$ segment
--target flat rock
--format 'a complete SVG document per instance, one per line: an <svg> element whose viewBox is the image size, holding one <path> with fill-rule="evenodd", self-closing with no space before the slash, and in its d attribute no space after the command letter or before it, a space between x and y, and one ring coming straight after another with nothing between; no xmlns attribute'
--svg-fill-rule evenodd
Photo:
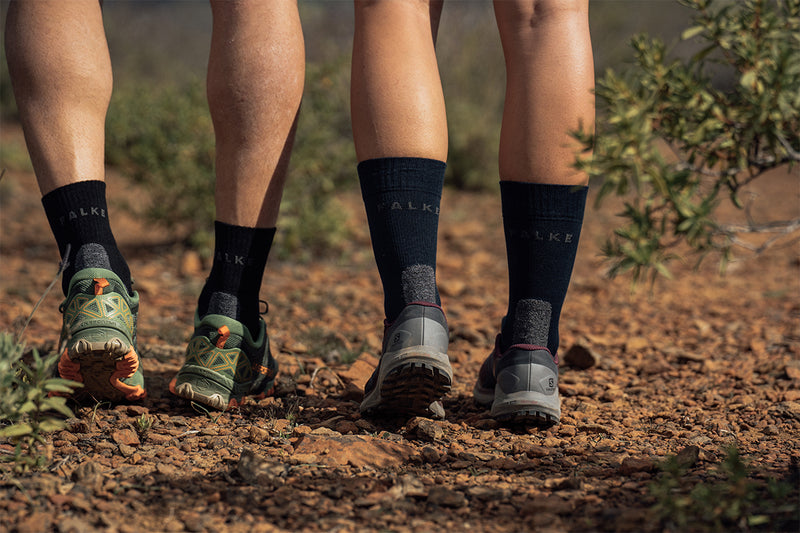
<svg viewBox="0 0 800 533"><path fill-rule="evenodd" d="M398 442L392 442L368 436L346 435L317 435L309 434L303 436L296 444L293 455L307 459L311 456L315 457L317 463L332 466L342 466L349 465L356 468L368 467L373 468L384 468L401 465L409 459L415 452L412 447Z"/></svg>

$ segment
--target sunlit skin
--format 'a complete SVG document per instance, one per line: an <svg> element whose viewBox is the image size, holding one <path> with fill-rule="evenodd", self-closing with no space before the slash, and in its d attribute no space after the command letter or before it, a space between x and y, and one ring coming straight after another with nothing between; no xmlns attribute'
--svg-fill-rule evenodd
<svg viewBox="0 0 800 533"><path fill-rule="evenodd" d="M252 227L275 227L297 115L302 95L305 69L303 40L296 0L268 0L250 1L216 0L211 2L214 19L208 71L208 98L216 136L216 196L217 220L231 224ZM101 7L96 0L53 1L49 0L12 1L8 11L5 42L7 58L25 136L42 195L64 185L85 180L104 180L104 126L112 89L112 68L103 27Z"/></svg>
<svg viewBox="0 0 800 533"><path fill-rule="evenodd" d="M507 72L506 96L499 150L500 179L519 181L560 184L586 184L588 176L573 169L578 145L569 134L580 127L591 132L594 123L593 62L588 20L588 0L496 0L494 9L503 47ZM442 5L440 1L414 0L355 0L355 28L351 99L351 112L358 161L383 157L424 157L445 161L447 156L447 131L445 106L434 48Z"/></svg>

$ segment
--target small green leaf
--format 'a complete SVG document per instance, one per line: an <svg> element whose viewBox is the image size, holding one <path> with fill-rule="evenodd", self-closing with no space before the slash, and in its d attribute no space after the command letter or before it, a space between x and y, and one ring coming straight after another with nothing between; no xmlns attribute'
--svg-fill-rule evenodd
<svg viewBox="0 0 800 533"><path fill-rule="evenodd" d="M28 435L32 433L33 429L31 425L27 423L20 423L0 429L0 437L4 437L9 438L18 437Z"/></svg>
<svg viewBox="0 0 800 533"><path fill-rule="evenodd" d="M752 89L756 88L757 82L757 72L754 70L749 70L742 75L740 79L740 83L742 87L752 90Z"/></svg>
<svg viewBox="0 0 800 533"><path fill-rule="evenodd" d="M42 432L51 432L60 430L66 428L66 424L62 421L55 419L46 419L41 421L39 425L39 430Z"/></svg>
<svg viewBox="0 0 800 533"><path fill-rule="evenodd" d="M705 31L705 26L693 26L683 31L681 35L681 40L687 40L692 38L696 36Z"/></svg>

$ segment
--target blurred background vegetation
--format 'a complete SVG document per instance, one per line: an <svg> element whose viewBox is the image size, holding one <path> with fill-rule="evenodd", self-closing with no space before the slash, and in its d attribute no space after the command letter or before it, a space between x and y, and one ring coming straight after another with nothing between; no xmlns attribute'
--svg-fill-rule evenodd
<svg viewBox="0 0 800 533"><path fill-rule="evenodd" d="M213 212L213 133L206 103L204 79L210 41L211 13L206 1L105 0L104 17L114 70L115 91L107 120L107 162L134 181L147 186L155 200L141 214L173 230L176 238L194 244L204 253L210 253ZM345 231L334 200L337 191L357 189L355 152L352 143L349 114L350 57L353 21L351 0L299 0L308 58L306 88L281 216L278 251L298 259L336 251ZM448 112L450 143L446 186L469 190L495 191L498 185L497 150L505 80L501 48L490 1L447 0L444 7L437 47ZM597 76L607 69L633 60L629 43L631 35L642 31L676 45L691 16L690 10L672 0L592 0L590 12ZM17 118L5 60L0 67L0 119L7 124ZM0 149L0 166L12 168L27 164L13 146ZM1 0L3 23L9 0Z"/></svg>

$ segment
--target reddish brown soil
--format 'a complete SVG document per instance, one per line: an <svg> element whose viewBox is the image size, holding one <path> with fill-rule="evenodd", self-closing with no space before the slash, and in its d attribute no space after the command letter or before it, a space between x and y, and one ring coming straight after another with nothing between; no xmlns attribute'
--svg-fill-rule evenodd
<svg viewBox="0 0 800 533"><path fill-rule="evenodd" d="M126 184L112 173L109 178L113 224L142 296L139 335L149 397L139 405L92 405L78 408L67 429L49 439L50 468L31 475L14 475L9 465L0 466L0 531L440 531L508 531L677 530L678 517L659 519L657 487L666 485L658 465L679 451L691 459L683 488L675 492L672 504L699 483L719 487L726 482L718 472L728 446L736 445L745 459L757 501L768 502L767 479L781 480L792 490L782 503L755 504L753 514L767 514L769 530L797 527L800 400L800 253L796 240L731 265L725 278L717 275L713 258L698 271L676 264L675 279L632 292L629 279L606 280L598 246L618 223L616 203L588 210L577 265L562 320L562 424L544 431L501 427L472 402L471 391L479 364L491 348L504 307L507 287L498 197L446 191L440 226L439 278L450 325L455 384L445 403L446 421L361 419L357 406L381 342L382 300L359 197L348 193L336 198L349 214L355 236L339 258L300 264L270 259L261 294L271 304L267 318L273 348L282 367L276 396L223 413L204 413L171 396L165 386L179 367L206 267L191 250L169 243L169 237L114 208ZM0 330L16 332L55 274L58 260L32 174L8 171L0 186ZM800 182L796 173L779 172L755 184L756 206L775 220L800 217ZM58 285L47 297L25 333L26 344L46 351L54 347L60 326ZM579 369L564 356L576 344L590 350L597 360L591 368ZM710 527L703 517L690 517L689 530ZM153 424L146 432L137 422L144 414ZM722 528L747 529L742 521Z"/></svg>

